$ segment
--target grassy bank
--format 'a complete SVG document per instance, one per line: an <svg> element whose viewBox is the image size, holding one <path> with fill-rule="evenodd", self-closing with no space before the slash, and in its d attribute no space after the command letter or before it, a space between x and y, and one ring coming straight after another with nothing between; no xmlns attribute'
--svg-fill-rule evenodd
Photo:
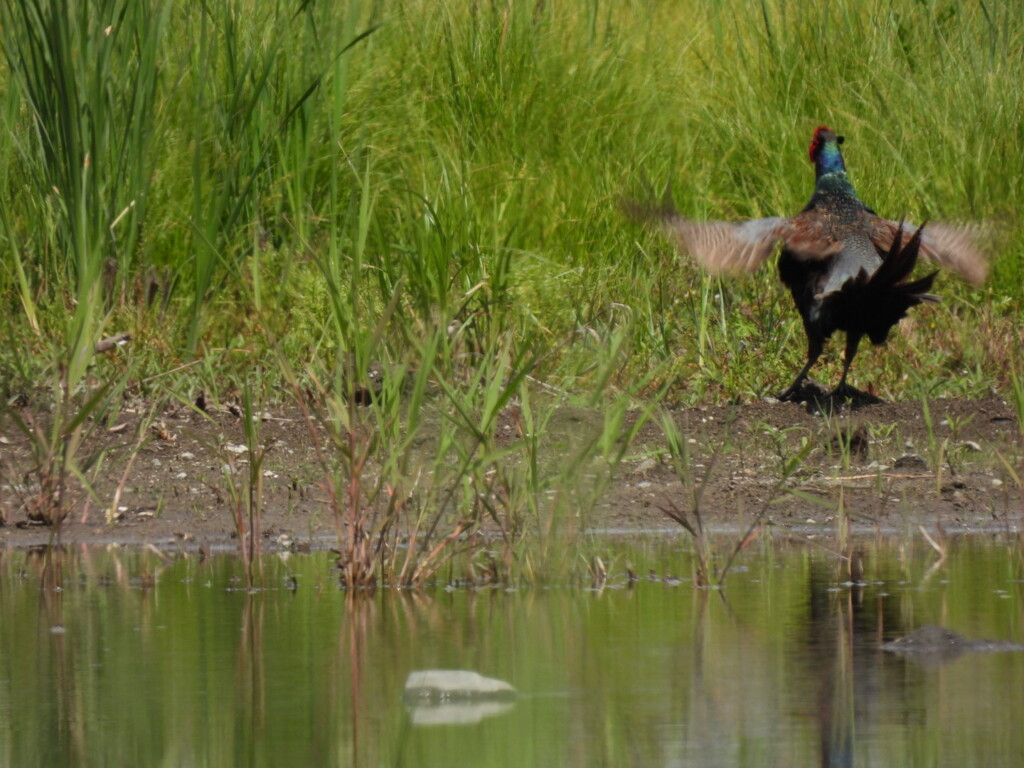
<svg viewBox="0 0 1024 768"><path fill-rule="evenodd" d="M0 386L5 398L44 388L53 420L36 428L42 454L90 426L82 414L116 413L127 390L158 399L264 402L301 398L338 444L323 454L350 511L407 477L424 402L441 403L441 447L421 514L457 507L472 518L494 513L475 501L494 493L511 509L543 515L535 500L588 460L614 463L621 416L628 406L748 400L781 388L803 359L800 325L771 268L744 282L719 282L678 259L663 242L625 222L615 206L619 195L672 182L680 209L693 216L735 218L795 212L812 189L805 147L814 126L827 123L846 135L850 173L868 204L895 219L995 219L1005 226L993 280L978 292L941 277L944 304L916 313L884 352L859 357L852 381L892 398L968 395L1009 387L1014 351L1021 348L1021 239L1015 220L1022 194L1021 125L1024 12L1017 3L833 2L800 13L788 2L307 3L213 1L205 5L97 0L70 11L57 0L3 1L3 127L0 137L0 296ZM604 423L563 472L543 472L533 458L553 407L567 403L603 407ZM521 409L521 440L511 449L493 439L497 415L511 406ZM361 493L350 482L371 455L387 468ZM133 342L113 354L93 354L96 340L129 332ZM835 348L820 377L834 380L840 356ZM382 386L369 409L357 402Z"/></svg>

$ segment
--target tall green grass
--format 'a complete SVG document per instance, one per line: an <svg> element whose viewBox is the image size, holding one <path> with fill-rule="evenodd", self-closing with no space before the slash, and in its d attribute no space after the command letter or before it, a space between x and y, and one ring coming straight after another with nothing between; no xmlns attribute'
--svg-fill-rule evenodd
<svg viewBox="0 0 1024 768"><path fill-rule="evenodd" d="M268 325L297 364L316 364L336 341L322 310L356 269L373 277L359 301L373 314L384 310L399 279L405 283L401 320L387 346L406 344L409 327L473 319L471 330L485 344L492 328L545 334L554 349L543 373L590 354L564 335L607 332L614 306L627 307L632 319L633 371L660 369L683 400L742 397L760 393L799 357L791 313L769 270L745 284L706 280L657 241L620 220L613 201L645 179L673 185L679 207L692 216L743 217L797 210L811 187L803 150L812 127L827 122L846 134L850 170L865 200L891 216L1006 219L1020 206L1020 68L1024 13L1014 3L832 3L808 11L782 2L527 4L352 3L347 5L219 2L192 7L100 0L75 6L37 0L4 4L6 104L0 162L3 202L5 334L35 355L6 353L5 387L35 376L46 362L44 340L97 335L99 325L115 323L143 336L133 355L147 371L230 348L265 356ZM1012 221L990 291L1020 299L1019 238ZM942 280L954 299L925 319L940 326L976 317L991 296L963 291ZM898 349L863 370L895 389L901 372ZM325 284L320 261L331 253L345 262ZM373 215L356 225L363 188L368 188ZM586 389L587 377L563 370L558 383ZM445 242L439 257L425 254L425 236ZM86 352L61 351L81 373ZM167 306L148 307L158 289L168 294ZM927 348L930 334L913 334L913 348Z"/></svg>
<svg viewBox="0 0 1024 768"><path fill-rule="evenodd" d="M372 447L382 465L406 472L418 417L408 405L430 401L450 432L440 456L464 468L498 466L509 449L488 436L499 414L514 406L542 430L554 409L568 404L599 408L603 435L628 406L751 399L780 388L803 357L798 321L770 268L744 283L712 279L619 216L618 197L669 182L685 215L736 218L795 212L811 192L805 145L814 126L827 123L846 135L849 170L865 201L890 217L998 220L1005 227L990 287L974 293L940 277L945 304L916 314L884 352L860 356L853 378L899 398L930 376L933 396L983 393L1010 380L1007 350L1021 343L1021 235L1012 216L1022 203L1021 123L1024 10L1014 2L834 2L808 8L784 2L433 2L299 3L216 0L201 4L100 0L68 6L55 0L4 1L0 179L0 297L0 386L5 396L48 383L77 397L112 380L147 382L184 398L200 387L217 397L245 391L260 401L315 391L336 434L369 417L385 439ZM535 461L544 438L528 429L512 450L528 469L529 509L560 480ZM358 414L351 404L374 370L386 370L393 396ZM113 364L93 359L93 343L108 329L131 332L135 341ZM600 438L588 450L603 457L611 442ZM463 513L477 504L467 485Z"/></svg>

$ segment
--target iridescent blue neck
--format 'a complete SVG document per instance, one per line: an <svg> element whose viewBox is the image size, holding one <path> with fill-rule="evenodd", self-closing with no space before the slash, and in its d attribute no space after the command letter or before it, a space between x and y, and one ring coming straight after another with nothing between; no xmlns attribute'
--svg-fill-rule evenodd
<svg viewBox="0 0 1024 768"><path fill-rule="evenodd" d="M833 138L824 142L816 154L815 161L816 179L820 179L824 175L839 172L845 173L845 167L841 152L837 141Z"/></svg>

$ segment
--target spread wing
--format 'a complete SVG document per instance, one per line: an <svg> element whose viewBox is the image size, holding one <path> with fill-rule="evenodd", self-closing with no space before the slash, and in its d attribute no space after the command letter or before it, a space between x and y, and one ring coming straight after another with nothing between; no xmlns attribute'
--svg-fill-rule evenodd
<svg viewBox="0 0 1024 768"><path fill-rule="evenodd" d="M735 223L722 221L699 221L682 217L670 203L666 192L666 199L659 205L647 205L628 200L621 201L622 208L633 219L657 226L682 251L691 255L705 268L714 273L738 273L754 271L773 254L779 242L785 240L791 229L792 220L787 218L764 218Z"/></svg>
<svg viewBox="0 0 1024 768"><path fill-rule="evenodd" d="M704 267L714 273L741 273L754 271L766 260L773 255L778 244L786 239L791 227L791 219L778 217L750 220L736 223L720 221L696 221L672 214L660 222L661 228L675 243L679 249L691 255Z"/></svg>
<svg viewBox="0 0 1024 768"><path fill-rule="evenodd" d="M778 244L782 243L789 254L804 261L823 260L834 256L844 249L844 236L849 236L828 217L824 217L815 211L804 211L794 217L770 217L737 222L715 221L699 221L681 216L672 204L666 191L665 199L658 205L646 205L627 200L622 202L623 210L634 219L658 226L682 251L691 255L705 268L714 273L741 273L754 271L776 252Z"/></svg>
<svg viewBox="0 0 1024 768"><path fill-rule="evenodd" d="M920 243L919 254L956 274L972 284L980 284L986 279L989 271L989 261L984 248L992 233L987 226L979 223L958 225L936 222L929 222L924 225ZM878 247L889 250L901 224L890 220L879 219L872 238ZM902 224L904 232L913 231L914 225Z"/></svg>

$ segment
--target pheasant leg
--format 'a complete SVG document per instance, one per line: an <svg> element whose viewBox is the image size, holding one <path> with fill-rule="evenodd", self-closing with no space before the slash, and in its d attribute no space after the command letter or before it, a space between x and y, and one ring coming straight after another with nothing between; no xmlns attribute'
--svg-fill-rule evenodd
<svg viewBox="0 0 1024 768"><path fill-rule="evenodd" d="M792 384L785 390L776 397L781 401L796 401L801 387L807 376L810 370L822 353L824 346L824 340L818 336L808 334L808 345L807 362L798 374Z"/></svg>

